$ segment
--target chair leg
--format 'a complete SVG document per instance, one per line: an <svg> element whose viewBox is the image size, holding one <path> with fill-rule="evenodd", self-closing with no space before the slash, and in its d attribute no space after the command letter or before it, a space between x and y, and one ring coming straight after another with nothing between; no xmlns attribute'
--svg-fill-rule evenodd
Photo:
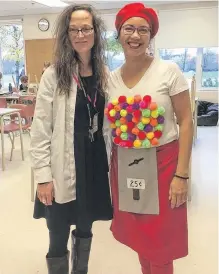
<svg viewBox="0 0 219 274"><path fill-rule="evenodd" d="M12 144L10 157L10 161L12 161L13 153L14 147L15 149L14 142L15 139L14 132L12 132L12 136L13 136L12 140ZM10 136L10 134L8 135ZM11 138L12 137L10 137L10 138Z"/></svg>

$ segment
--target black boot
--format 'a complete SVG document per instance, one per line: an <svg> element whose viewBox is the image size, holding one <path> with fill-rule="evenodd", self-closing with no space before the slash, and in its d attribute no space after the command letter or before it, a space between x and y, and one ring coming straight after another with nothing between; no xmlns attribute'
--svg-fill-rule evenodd
<svg viewBox="0 0 219 274"><path fill-rule="evenodd" d="M48 272L48 274L69 274L69 254L67 254L67 255L63 257L47 258L46 257Z"/></svg>
<svg viewBox="0 0 219 274"><path fill-rule="evenodd" d="M72 251L71 258L72 266L72 270L71 274L87 274L88 272L88 264L90 252L91 247L92 237L88 238L80 238L75 236L75 231L72 231Z"/></svg>

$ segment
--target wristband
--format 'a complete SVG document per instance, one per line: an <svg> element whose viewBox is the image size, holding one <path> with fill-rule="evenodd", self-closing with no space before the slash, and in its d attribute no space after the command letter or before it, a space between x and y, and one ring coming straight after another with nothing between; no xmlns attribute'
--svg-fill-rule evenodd
<svg viewBox="0 0 219 274"><path fill-rule="evenodd" d="M180 176L176 174L174 174L174 177L186 180L190 179L188 178L190 177L186 177Z"/></svg>

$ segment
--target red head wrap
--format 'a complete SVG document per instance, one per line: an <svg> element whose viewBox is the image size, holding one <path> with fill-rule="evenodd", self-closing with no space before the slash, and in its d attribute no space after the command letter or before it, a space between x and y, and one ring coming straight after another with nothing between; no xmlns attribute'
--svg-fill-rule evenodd
<svg viewBox="0 0 219 274"><path fill-rule="evenodd" d="M151 38L152 38L157 34L159 27L159 22L158 17L154 9L147 7L143 6L145 5L141 3L132 3L124 6L118 13L116 17L115 25L118 32L119 32L122 26L129 18L134 17L139 17L143 18L147 21L150 26L151 30Z"/></svg>

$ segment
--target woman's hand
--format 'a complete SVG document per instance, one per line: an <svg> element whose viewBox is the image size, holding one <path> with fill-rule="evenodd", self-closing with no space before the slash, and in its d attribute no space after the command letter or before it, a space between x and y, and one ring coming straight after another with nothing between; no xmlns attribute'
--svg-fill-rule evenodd
<svg viewBox="0 0 219 274"><path fill-rule="evenodd" d="M54 199L54 187L53 182L49 182L49 183L42 184L38 184L37 189L37 194L39 199L44 205L49 206L47 205L52 205L53 197Z"/></svg>
<svg viewBox="0 0 219 274"><path fill-rule="evenodd" d="M169 193L169 199L171 202L171 207L172 209L176 207L178 207L185 203L187 200L188 188L188 184L186 179L182 179L180 178L174 177L171 183Z"/></svg>

